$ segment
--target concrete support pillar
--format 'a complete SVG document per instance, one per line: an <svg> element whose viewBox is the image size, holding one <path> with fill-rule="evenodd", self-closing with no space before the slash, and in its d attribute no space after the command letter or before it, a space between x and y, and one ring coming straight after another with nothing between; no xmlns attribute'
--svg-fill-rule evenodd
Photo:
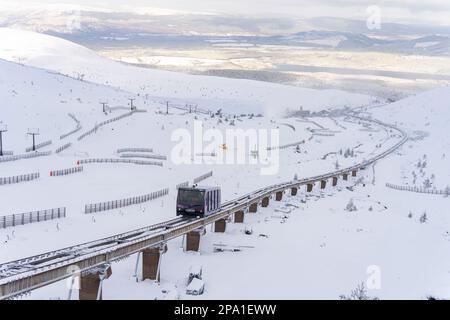
<svg viewBox="0 0 450 320"><path fill-rule="evenodd" d="M352 171L352 177L356 177L357 171L356 169Z"/></svg>
<svg viewBox="0 0 450 320"><path fill-rule="evenodd" d="M258 204L255 202L256 203L252 203L249 208L249 212L251 213L255 213L257 212L257 208Z"/></svg>
<svg viewBox="0 0 450 320"><path fill-rule="evenodd" d="M241 210L234 213L234 222L237 223L243 223L244 221L244 215L245 217L244 211Z"/></svg>
<svg viewBox="0 0 450 320"><path fill-rule="evenodd" d="M215 220L214 227L214 232L224 233L226 229L226 219L221 219L216 221Z"/></svg>
<svg viewBox="0 0 450 320"><path fill-rule="evenodd" d="M348 179L348 175L349 174L345 173L343 175L343 180L347 181Z"/></svg>
<svg viewBox="0 0 450 320"><path fill-rule="evenodd" d="M143 280L148 279L153 280L160 281L160 267L162 255L163 253L167 252L167 245L163 245L165 246L154 248L149 248L142 251L142 276Z"/></svg>
<svg viewBox="0 0 450 320"><path fill-rule="evenodd" d="M293 196L297 195L298 188L297 187L293 187L292 189L291 187L291 196Z"/></svg>
<svg viewBox="0 0 450 320"><path fill-rule="evenodd" d="M338 181L338 177L333 177L332 180L332 186L336 186Z"/></svg>
<svg viewBox="0 0 450 320"><path fill-rule="evenodd" d="M313 188L313 184L309 183L308 185L307 183L307 192L312 192Z"/></svg>
<svg viewBox="0 0 450 320"><path fill-rule="evenodd" d="M80 281L79 300L93 300L102 299L102 292L98 292L101 290L101 281L108 278L112 275L112 269L108 264L107 266L99 267L89 271L81 273L80 277Z"/></svg>
<svg viewBox="0 0 450 320"><path fill-rule="evenodd" d="M262 199L262 207L268 207L269 203L269 197L266 197Z"/></svg>
<svg viewBox="0 0 450 320"><path fill-rule="evenodd" d="M80 280L79 300L97 300L98 293L100 285L100 279L98 275L96 274L90 273L85 275L81 275ZM102 299L102 295L100 293L100 299Z"/></svg>
<svg viewBox="0 0 450 320"><path fill-rule="evenodd" d="M281 201L283 196L283 191L280 191L276 192L276 198L275 200L277 201Z"/></svg>
<svg viewBox="0 0 450 320"><path fill-rule="evenodd" d="M197 251L198 253L200 246L200 241L201 235L206 233L206 229L198 229L200 230L195 230L188 233L187 232L186 239L186 251Z"/></svg>

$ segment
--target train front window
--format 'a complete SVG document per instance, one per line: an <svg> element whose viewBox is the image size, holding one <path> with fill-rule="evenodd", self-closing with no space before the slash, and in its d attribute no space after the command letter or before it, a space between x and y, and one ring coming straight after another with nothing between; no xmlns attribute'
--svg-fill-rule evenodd
<svg viewBox="0 0 450 320"><path fill-rule="evenodd" d="M187 206L203 206L204 202L204 193L203 191L195 190L179 190L178 197L178 202L180 205Z"/></svg>

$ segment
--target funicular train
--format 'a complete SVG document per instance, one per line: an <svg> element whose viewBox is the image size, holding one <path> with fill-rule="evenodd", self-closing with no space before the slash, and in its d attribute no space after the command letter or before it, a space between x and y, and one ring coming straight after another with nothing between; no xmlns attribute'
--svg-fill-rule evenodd
<svg viewBox="0 0 450 320"><path fill-rule="evenodd" d="M221 210L221 189L218 187L199 187L196 186L192 187L182 187L178 189L177 199L176 214L177 215L196 217L198 216L203 217L213 214Z"/></svg>

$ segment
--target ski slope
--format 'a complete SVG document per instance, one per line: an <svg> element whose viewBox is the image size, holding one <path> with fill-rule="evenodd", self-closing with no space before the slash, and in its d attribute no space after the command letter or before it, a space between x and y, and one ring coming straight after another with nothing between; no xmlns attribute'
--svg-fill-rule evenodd
<svg viewBox="0 0 450 320"><path fill-rule="evenodd" d="M374 135L355 123L346 123L343 118L338 121L323 119L320 126L307 120L260 117L245 117L236 122L239 129L280 129L280 146L305 140L301 153L294 153L294 146L280 151L280 170L276 176L260 176L260 166L230 165L175 165L170 159L171 151L176 144L170 136L178 128L185 128L192 133L194 121L202 121L204 130L217 128L223 131L233 127L224 122L219 124L216 118L172 108L169 115L165 115L165 106L140 96L133 103L146 113L139 113L102 127L94 134L79 141L77 137L103 121L128 112L127 100L131 93L119 89L78 80L48 71L0 60L0 66L3 70L0 84L2 88L4 105L1 121L9 126L4 136L4 149L19 154L25 153L25 148L31 146L31 138L26 135L28 128L39 128L38 142L53 140L52 144L40 150L53 152L52 156L0 163L0 176L4 177L40 171L41 178L33 182L3 186L2 193L9 201L0 201L0 209L3 214L18 213L64 206L69 212L68 222L72 219L83 224L88 220L93 224L92 235L85 229L82 240L89 240L134 228L144 224L158 222L173 216L174 191L167 199L125 209L113 210L115 219L124 219L125 213L134 212L138 219L124 223L113 223L107 228L99 230L89 217L82 212L85 204L125 198L145 194L168 187L174 188L176 184L192 179L212 170L215 174L209 183L230 184L233 188L224 189L224 201L229 200L240 194L277 181L284 181L303 174L310 176L326 172L334 168L336 159L328 156L322 160L330 150L336 152L342 149L360 146L361 150L352 158L343 158L339 160L341 166L352 165L364 158L364 148L368 152L378 151L375 145L386 138L386 133L380 130ZM74 167L79 159L108 158L120 159L117 150L124 147L141 147L152 148L155 154L168 156L162 167L121 164L86 164L82 173L60 177L49 177L49 171ZM74 114L83 128L78 132L62 140L58 137L76 127L68 113ZM99 103L105 97L109 97L109 106L118 108L104 114ZM73 227L74 237L63 236L68 245L73 244L79 231L78 227ZM345 127L361 130L362 137L354 137L354 130L343 130L340 122L345 123ZM72 143L71 147L57 155L54 151L65 143ZM94 219L107 221L111 219L111 215L107 213ZM158 208L151 216L138 214ZM38 247L29 247L30 254L43 249ZM371 140L370 144L361 147L364 138ZM54 221L49 224L63 226L64 222ZM39 229L39 226L24 226L19 228ZM62 242L52 242L45 245L59 246ZM26 253L22 250L9 253L21 255ZM331 136L320 136L329 131ZM245 181L240 181L242 176L246 176ZM215 152L221 152L218 145ZM324 164L317 165L317 160Z"/></svg>
<svg viewBox="0 0 450 320"><path fill-rule="evenodd" d="M370 295L384 299L399 298L423 299L430 295L445 298L450 296L449 221L447 211L449 198L413 194L387 189L385 183L411 184L411 171L416 170L419 176L417 184L435 173L435 187L444 188L449 183L447 159L450 154L448 138L449 110L445 103L450 95L450 88L443 88L380 107L369 107L370 97L331 91L306 90L250 81L191 76L133 67L106 60L86 49L53 37L1 28L0 57L23 64L0 60L0 121L9 126L4 138L4 149L21 155L32 142L26 134L29 128L39 128L38 142L52 140L52 144L41 150L54 152L46 157L0 163L0 177L40 171L41 179L17 184L0 186L0 215L65 206L68 212L67 218L0 230L0 263L93 240L171 219L175 216L175 184L194 179L212 169L214 175L203 183L221 186L224 202L261 187L298 177L313 176L357 163L394 145L399 140L383 127L344 117L284 118L277 116L288 107L297 108L300 104L311 110L363 106L359 111L407 130L412 139L396 154L364 171L361 176L348 182L340 181L337 189L316 190L307 197L303 189L298 197L287 197L254 215L247 215L245 226L229 224L225 234L206 233L199 254L183 253L181 239L170 242L162 263L162 283L158 285L150 281L136 282L134 276L134 257L113 265L113 276L105 282L104 298L111 299L193 298L185 295L187 269L194 264L203 265L206 288L202 298L213 299L339 298L367 279L367 267L374 265L381 267L382 288L368 291ZM280 129L280 145L293 145L280 150L279 172L272 176L262 176L258 165L175 165L169 157L175 145L170 136L176 129L184 128L193 133L194 121L202 121L204 129L219 128L222 132L234 126L204 114L171 108L166 115L166 100L180 104L195 103L212 110L222 108L230 113L263 112L263 117L242 116L234 127L242 129ZM154 154L168 156L161 167L124 164L86 164L82 173L60 177L50 177L48 171L73 167L79 159L98 158L120 159L117 149L125 147L152 148ZM83 212L85 204L141 195L168 187L170 195L150 202L91 215ZM65 281L34 291L28 299L67 298L67 289ZM130 96L141 112L104 126L81 141L76 138L97 124L128 112ZM80 131L62 140L58 137L76 127L68 113L75 115L82 127ZM239 252L214 252L216 245L245 247ZM414 165L427 154L427 164L422 177ZM104 114L99 103L106 100L113 109ZM349 212L344 209L352 198L358 211ZM58 155L55 148L70 142L72 146ZM425 210L429 219L425 224L418 220ZM345 157L340 150L353 149L353 156ZM252 228L253 235L244 234L244 228ZM298 153L294 144L304 140Z"/></svg>

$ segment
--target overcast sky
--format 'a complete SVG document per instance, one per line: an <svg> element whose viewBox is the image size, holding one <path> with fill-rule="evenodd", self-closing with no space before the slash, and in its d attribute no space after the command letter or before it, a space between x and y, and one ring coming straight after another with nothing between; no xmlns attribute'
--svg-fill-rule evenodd
<svg viewBox="0 0 450 320"><path fill-rule="evenodd" d="M30 5L42 7L43 3L54 4L70 4L86 6L97 6L112 10L120 10L132 8L137 9L145 7L153 7L180 11L197 12L208 12L226 14L239 14L251 16L289 15L301 18L326 16L333 17L364 19L368 18L367 8L374 5L380 8L382 21L389 22L406 22L433 25L450 25L450 0L145 0L22 0L0 0L0 9L3 4L3 8Z"/></svg>

